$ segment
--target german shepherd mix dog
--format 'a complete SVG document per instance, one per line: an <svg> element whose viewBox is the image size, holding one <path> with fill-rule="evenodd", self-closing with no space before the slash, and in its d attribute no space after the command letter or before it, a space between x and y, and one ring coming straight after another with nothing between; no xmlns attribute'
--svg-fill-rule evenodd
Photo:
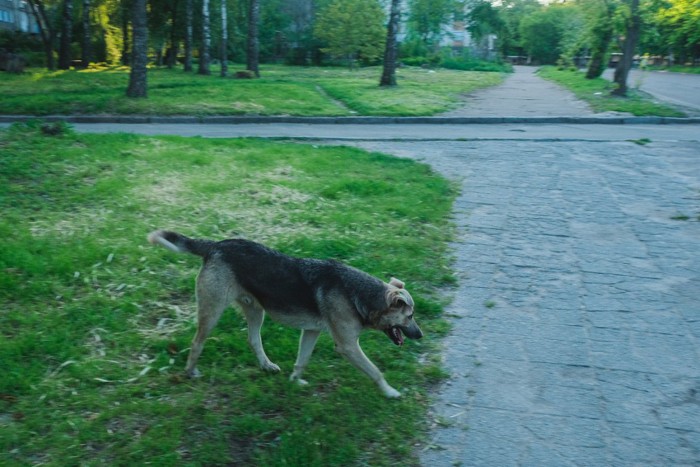
<svg viewBox="0 0 700 467"><path fill-rule="evenodd" d="M235 302L242 309L248 324L248 341L263 370L279 372L279 366L270 361L263 348L260 333L265 311L276 321L302 330L298 355L290 380L303 384L308 384L301 378L321 331L329 331L335 343L336 350L372 379L387 397L399 397L400 393L388 384L379 370L365 355L359 345L359 335L364 328L383 330L396 345L402 345L405 337L420 340L422 332L414 320L414 301L402 282L393 277L388 284L361 271L333 260L304 259L291 257L257 243L242 239L231 239L217 242L189 238L174 232L158 230L148 235L148 240L175 252L189 253L202 257L204 262L197 278L196 289L198 312L198 328L193 340L186 368L187 374L192 377L199 375L196 365L205 341L226 307Z"/></svg>

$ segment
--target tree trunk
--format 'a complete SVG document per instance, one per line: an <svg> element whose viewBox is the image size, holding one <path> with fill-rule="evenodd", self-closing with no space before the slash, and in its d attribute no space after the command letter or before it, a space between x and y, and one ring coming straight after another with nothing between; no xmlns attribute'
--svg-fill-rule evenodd
<svg viewBox="0 0 700 467"><path fill-rule="evenodd" d="M623 55L617 65L614 75L614 81L618 86L611 94L619 96L627 96L627 78L633 62L633 58L637 43L640 35L641 23L639 8L639 0L631 0L631 16L628 22L626 32L625 39L623 45Z"/></svg>
<svg viewBox="0 0 700 467"><path fill-rule="evenodd" d="M126 94L128 97L137 98L147 98L147 65L148 37L146 0L133 0L132 21L132 26L133 34L132 38L133 46L131 57L131 69L128 88Z"/></svg>
<svg viewBox="0 0 700 467"><path fill-rule="evenodd" d="M228 73L227 55L228 39L227 16L227 7L226 0L221 0L221 15L222 25L221 44L220 46L221 50L220 54L221 66L221 76L226 77Z"/></svg>
<svg viewBox="0 0 700 467"><path fill-rule="evenodd" d="M83 0L82 23L83 32L82 43L82 49L81 66L84 68L88 68L91 60L91 40L90 17L91 7L90 0Z"/></svg>
<svg viewBox="0 0 700 467"><path fill-rule="evenodd" d="M397 65L397 36L400 17L400 0L392 0L391 4L390 17L387 29L387 37L384 56L383 71L380 81L380 86L397 86L395 74Z"/></svg>
<svg viewBox="0 0 700 467"><path fill-rule="evenodd" d="M129 18L130 14L126 5L127 5L125 0L122 0L122 31L123 39L121 61L123 65L131 65L131 46L130 42L129 25Z"/></svg>
<svg viewBox="0 0 700 467"><path fill-rule="evenodd" d="M247 39L247 69L255 74L256 77L260 77L259 70L259 40L258 33L259 11L260 9L259 0L249 0L248 30Z"/></svg>
<svg viewBox="0 0 700 467"><path fill-rule="evenodd" d="M202 0L202 42L200 48L198 73L204 75L211 75L210 66L210 52L211 40L210 25L209 4L209 0Z"/></svg>
<svg viewBox="0 0 700 467"><path fill-rule="evenodd" d="M176 30L179 25L177 21L179 16L177 15L178 9L178 1L174 0L172 8L172 24L170 30L170 46L167 50L166 57L166 64L169 69L173 69L177 62L178 48L178 43L176 35Z"/></svg>
<svg viewBox="0 0 700 467"><path fill-rule="evenodd" d="M52 71L55 70L55 64L53 51L53 45L54 33L49 21L48 21L43 3L41 0L29 0L30 8L35 18L37 23L44 48L47 69Z"/></svg>
<svg viewBox="0 0 700 467"><path fill-rule="evenodd" d="M591 31L591 60L588 67L586 75L586 79L594 79L600 77L606 68L606 63L607 53L614 34L613 25L613 20L614 8L611 2L604 1L604 10L596 20L595 25Z"/></svg>
<svg viewBox="0 0 700 467"><path fill-rule="evenodd" d="M193 0L186 0L186 13L185 44L184 71L189 72L193 71L192 63L193 33Z"/></svg>
<svg viewBox="0 0 700 467"><path fill-rule="evenodd" d="M63 5L61 27L61 34L59 50L58 68L65 70L69 69L71 64L71 49L72 35L73 13L73 4L72 0L64 0Z"/></svg>

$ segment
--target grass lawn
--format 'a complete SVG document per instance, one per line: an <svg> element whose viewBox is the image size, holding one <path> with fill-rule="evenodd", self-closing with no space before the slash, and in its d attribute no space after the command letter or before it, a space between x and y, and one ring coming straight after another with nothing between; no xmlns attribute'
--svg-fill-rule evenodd
<svg viewBox="0 0 700 467"><path fill-rule="evenodd" d="M412 449L426 423L427 388L443 377L435 351L436 339L447 331L437 288L454 283L446 247L452 231L448 219L455 192L451 184L420 163L344 147L327 147L257 140L74 134L69 130L57 136L44 135L35 122L0 131L0 361L0 465L100 465L173 465L406 465L412 462ZM268 320L262 330L267 354L282 367L282 374L263 374L247 344L245 321L229 308L205 346L199 366L205 377L191 381L182 376L194 328L193 284L201 261L193 256L175 254L146 243L146 233L156 228L170 228L191 236L220 239L239 234L296 255L339 259L386 280L392 275L406 281L417 303L416 316L427 337L396 348L382 332L368 331L362 338L363 349L404 397L387 401L370 380L335 353L330 337L322 334L305 376L310 385L302 387L288 381L295 358L299 333Z"/></svg>
<svg viewBox="0 0 700 467"><path fill-rule="evenodd" d="M351 70L344 68L312 68L268 65L261 68L262 79L242 80L218 77L216 69L211 77L162 68L149 69L149 99L130 99L124 96L128 81L128 69L122 67L48 72L37 68L21 75L0 74L0 114L47 115L93 114L188 115L261 115L328 116L364 115L405 116L433 115L459 106L461 96L476 89L500 83L504 77L501 73L459 71L442 69L430 70L414 67L398 69L398 87L381 89L378 84L382 68L374 67Z"/></svg>
<svg viewBox="0 0 700 467"><path fill-rule="evenodd" d="M580 99L589 103L595 112L625 112L637 116L683 117L684 113L670 106L655 102L647 95L631 88L633 83L629 83L628 97L617 97L609 94L616 87L613 83L603 78L599 78L591 80L585 78L584 72L573 70L561 70L553 66L544 66L538 72L540 76L555 82L570 90Z"/></svg>

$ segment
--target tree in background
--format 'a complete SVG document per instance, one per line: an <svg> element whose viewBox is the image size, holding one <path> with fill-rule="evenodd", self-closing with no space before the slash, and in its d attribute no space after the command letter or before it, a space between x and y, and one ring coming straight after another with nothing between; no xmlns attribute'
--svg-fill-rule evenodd
<svg viewBox="0 0 700 467"><path fill-rule="evenodd" d="M396 71L398 50L397 43L397 36L400 18L400 0L392 0L391 4L389 21L387 27L387 40L386 38L382 75L380 79L380 86L396 86Z"/></svg>
<svg viewBox="0 0 700 467"><path fill-rule="evenodd" d="M486 39L490 35L495 35L499 38L504 35L505 23L501 17L497 8L493 6L491 2L484 0L480 0L472 5L470 10L466 16L466 28L472 38L475 42L479 43Z"/></svg>
<svg viewBox="0 0 700 467"><path fill-rule="evenodd" d="M199 62L198 73L202 75L211 75L210 66L210 54L211 38L210 25L209 4L209 0L202 0L202 35L199 53Z"/></svg>
<svg viewBox="0 0 700 467"><path fill-rule="evenodd" d="M527 55L522 42L520 24L524 18L544 8L545 7L536 0L505 0L496 8L504 26L498 37L498 48L503 56L520 56Z"/></svg>
<svg viewBox="0 0 700 467"><path fill-rule="evenodd" d="M594 79L600 77L604 71L607 64L608 53L614 36L614 17L617 4L616 0L587 0L581 2L582 11L586 18L588 46L590 50L590 60L588 64L586 75L586 79Z"/></svg>
<svg viewBox="0 0 700 467"><path fill-rule="evenodd" d="M623 55L617 65L614 75L614 81L617 85L616 89L612 91L612 95L627 96L627 80L629 72L632 66L633 60L636 50L637 43L639 39L641 28L641 21L639 4L639 0L629 0L629 14L626 23L625 37L622 48Z"/></svg>
<svg viewBox="0 0 700 467"><path fill-rule="evenodd" d="M666 0L659 4L655 3L656 10L655 14L648 16L648 21L658 26L657 31L662 32L662 52L672 55L681 63L700 57L700 0Z"/></svg>
<svg viewBox="0 0 700 467"><path fill-rule="evenodd" d="M357 60L367 63L375 62L381 56L385 38L384 22L385 14L377 0L336 0L318 13L314 32L315 36L326 45L321 50L335 58L344 60L351 69Z"/></svg>
<svg viewBox="0 0 700 467"><path fill-rule="evenodd" d="M65 70L69 69L71 64L71 47L73 23L73 0L64 0L61 21L61 29L59 53L58 68Z"/></svg>
<svg viewBox="0 0 700 467"><path fill-rule="evenodd" d="M186 9L185 28L184 51L184 71L189 72L193 71L192 61L193 39L193 25L194 9L193 0L186 0L185 11Z"/></svg>
<svg viewBox="0 0 700 467"><path fill-rule="evenodd" d="M81 49L82 53L81 60L81 64L82 68L87 68L92 60L91 45L91 28L90 21L91 7L90 0L82 0L82 27L83 31L82 38L82 45Z"/></svg>
<svg viewBox="0 0 700 467"><path fill-rule="evenodd" d="M133 0L132 18L133 40L133 47L131 57L131 68L128 86L126 96L134 98L147 98L147 92L148 35L147 18L147 11L146 0Z"/></svg>
<svg viewBox="0 0 700 467"><path fill-rule="evenodd" d="M407 23L408 30L408 34L412 40L418 39L427 49L427 52L435 52L439 46L440 40L443 34L443 26L450 22L455 12L463 7L461 3L455 0L411 0L409 3L409 11Z"/></svg>
<svg viewBox="0 0 700 467"><path fill-rule="evenodd" d="M222 77L226 77L228 73L227 53L228 47L228 35L227 12L227 4L226 0L221 0L221 29L222 27L220 46L220 51L221 69L220 73Z"/></svg>
<svg viewBox="0 0 700 467"><path fill-rule="evenodd" d="M582 34L583 24L580 17L580 13L575 6L567 4L552 4L545 8L538 10L522 19L520 25L521 44L532 60L544 64L555 64L562 56L568 62L577 49L578 39Z"/></svg>
<svg viewBox="0 0 700 467"><path fill-rule="evenodd" d="M260 5L259 0L249 0L248 21L247 46L246 48L247 52L247 69L255 74L256 77L260 77L259 68L259 33L258 29L260 10Z"/></svg>
<svg viewBox="0 0 700 467"><path fill-rule="evenodd" d="M32 12L35 17L37 23L44 48L44 52L46 57L46 65L49 70L55 70L55 63L53 54L54 50L53 45L55 34L55 30L52 26L52 24L48 17L45 6L42 0L28 0Z"/></svg>

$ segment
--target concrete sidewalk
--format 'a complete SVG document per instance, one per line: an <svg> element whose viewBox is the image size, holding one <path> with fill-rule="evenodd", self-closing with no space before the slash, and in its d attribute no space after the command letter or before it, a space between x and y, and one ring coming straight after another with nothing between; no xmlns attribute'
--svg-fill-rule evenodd
<svg viewBox="0 0 700 467"><path fill-rule="evenodd" d="M452 325L451 333L442 341L444 364L450 376L435 395L432 418L426 421L425 442L417 449L423 466L492 466L700 466L700 147L697 142L657 142L652 130L647 145L616 141L447 141L413 142L371 141L341 142L366 149L424 161L460 185L462 191L454 207L458 233L453 249L459 284L446 314Z"/></svg>
<svg viewBox="0 0 700 467"><path fill-rule="evenodd" d="M536 73L538 67L520 66L514 66L514 73L507 76L503 84L493 87L479 90L465 97L465 106L442 115L451 117L490 116L536 117L554 116L559 117L577 117L594 116L601 117L622 116L627 114L610 112L604 113L594 113L586 103L578 99L569 91L554 83L539 77Z"/></svg>

